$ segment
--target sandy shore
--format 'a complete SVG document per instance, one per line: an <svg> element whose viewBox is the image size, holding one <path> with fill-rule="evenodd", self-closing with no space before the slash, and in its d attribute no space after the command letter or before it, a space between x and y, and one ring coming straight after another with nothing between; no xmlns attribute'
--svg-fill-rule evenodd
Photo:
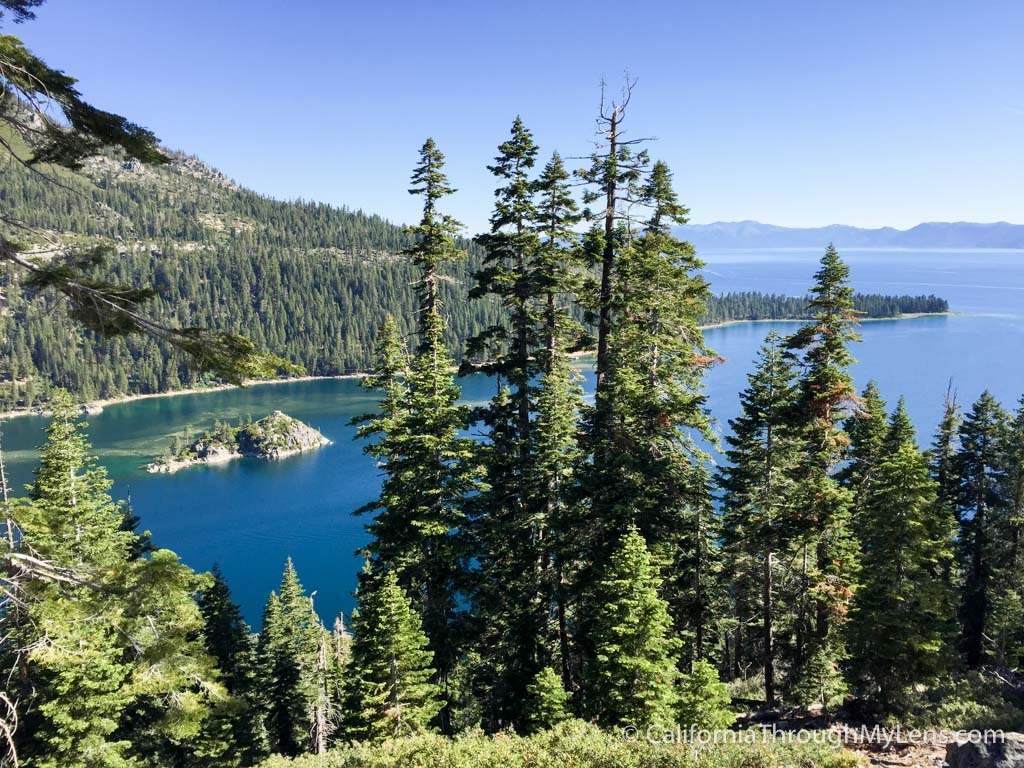
<svg viewBox="0 0 1024 768"><path fill-rule="evenodd" d="M227 384L199 387L193 387L157 393L127 395L91 401L83 404L83 408L95 413L101 412L105 407L134 401L158 398L174 397L185 395L210 393L237 388L236 385ZM353 379L365 377L365 373L322 376L303 376L277 379L261 380L248 380L242 385L246 387L264 386L306 381L338 379ZM0 413L0 420L41 415L38 409L21 409Z"/></svg>
<svg viewBox="0 0 1024 768"><path fill-rule="evenodd" d="M86 402L83 406L96 414L108 406L140 400L216 392L236 388L234 384L225 384L210 386L189 388L157 393L128 395ZM326 376L304 376L279 379L246 381L243 386L247 387L272 385L306 381L338 379L354 379L366 377L367 372ZM764 318L756 320L735 320L699 326L701 330L706 330L736 325L775 322L800 322L800 317L789 320ZM937 313L909 313L893 318L861 318L859 322L877 322L894 321L924 317L956 315L960 313L950 311ZM41 414L35 409L20 409L0 414L0 420L4 420ZM575 356L591 355L594 351L580 351Z"/></svg>

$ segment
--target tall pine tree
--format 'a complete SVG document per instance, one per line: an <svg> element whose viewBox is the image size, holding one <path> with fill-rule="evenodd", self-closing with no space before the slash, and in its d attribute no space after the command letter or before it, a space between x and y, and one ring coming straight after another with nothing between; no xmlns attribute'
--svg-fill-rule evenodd
<svg viewBox="0 0 1024 768"><path fill-rule="evenodd" d="M795 413L796 422L801 427L802 455L796 475L800 492L797 502L803 525L802 588L798 600L796 656L797 674L812 677L799 690L830 698L839 677L838 665L845 655L841 628L848 613L856 581L858 549L850 527L852 493L841 486L833 473L846 456L850 440L841 427L856 398L848 368L854 361L848 345L859 340L848 266L842 261L836 249L830 243L817 271L809 305L815 319L787 339L787 346L800 365L799 389Z"/></svg>
<svg viewBox="0 0 1024 768"><path fill-rule="evenodd" d="M300 581L292 560L288 557L278 591L271 593L265 608L259 644L260 684L264 699L266 729L272 752L293 756L313 750L314 704L317 694L316 660L323 628Z"/></svg>
<svg viewBox="0 0 1024 768"><path fill-rule="evenodd" d="M777 694L776 673L779 657L777 645L778 610L786 611L785 594L779 595L784 568L792 559L800 531L797 524L795 472L800 456L799 432L792 426L792 414L797 394L794 370L783 349L781 335L772 331L760 351L755 372L748 376L748 386L740 395L741 415L730 422L731 434L726 438L728 463L719 474L718 481L723 493L724 519L723 533L726 552L726 569L731 575L739 628L756 618L760 624L760 665L763 671L767 706L774 706ZM738 634L733 653L739 658L744 646Z"/></svg>
<svg viewBox="0 0 1024 768"><path fill-rule="evenodd" d="M438 680L443 687L459 653L462 611L469 557L465 543L465 498L477 489L476 449L472 440L459 434L468 424L468 409L458 403L461 388L454 382L453 360L444 343L445 327L439 295L440 266L462 255L454 242L461 224L437 209L438 201L454 192L443 171L444 158L431 138L420 149L420 162L414 170L410 192L424 197L422 221L410 230L416 242L404 252L420 270L417 318L419 342L402 385L393 369L396 348L393 337L385 345L389 360L381 361L378 376L393 389L387 389L382 419L368 425L382 434L375 450L385 472L380 498L363 509L377 513L368 529L374 538L366 548L376 569L392 569L420 612L433 651ZM391 395L405 388L400 401L391 401Z"/></svg>
<svg viewBox="0 0 1024 768"><path fill-rule="evenodd" d="M985 640L993 615L993 578L999 566L1000 518L1006 502L1003 446L1007 427L1007 414L992 394L985 390L964 418L960 431L960 447L956 459L960 516L959 555L963 577L960 612L962 628L962 650L968 667L975 670L990 656L985 647Z"/></svg>
<svg viewBox="0 0 1024 768"><path fill-rule="evenodd" d="M871 470L857 470L858 476L872 479L861 491L858 525L864 579L856 594L849 629L853 677L859 688L878 700L887 710L900 705L912 686L935 678L948 665L947 622L953 607L951 587L947 580L955 524L947 508L937 502L936 485L929 474L928 458L919 451L902 399L889 421L888 431L875 455L857 457L854 461L871 461Z"/></svg>
<svg viewBox="0 0 1024 768"><path fill-rule="evenodd" d="M433 653L428 649L428 641L412 603L400 587L394 570L374 575L368 570L362 575L357 595L357 608L352 617L354 635L351 646L351 661L346 681L345 734L350 740L371 741L411 735L425 730L442 707L439 688L431 679L434 675L432 664Z"/></svg>

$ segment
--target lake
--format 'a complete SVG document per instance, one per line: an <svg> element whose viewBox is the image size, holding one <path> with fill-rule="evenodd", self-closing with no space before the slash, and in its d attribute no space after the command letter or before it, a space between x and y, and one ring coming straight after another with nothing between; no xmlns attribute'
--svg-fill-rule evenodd
<svg viewBox="0 0 1024 768"><path fill-rule="evenodd" d="M364 522L351 512L375 496L379 481L373 462L353 439L350 418L374 409L376 397L351 378L268 385L122 403L90 418L90 441L115 482L114 495L128 497L158 545L175 551L193 567L202 571L219 562L248 620L258 626L267 594L278 585L285 557L291 556L307 589L317 591L316 606L326 621L353 606L351 594L360 562L353 552L366 541ZM856 290L873 293L933 293L947 299L958 315L863 323L854 376L859 390L874 377L891 404L903 393L923 441L928 443L941 412L950 380L967 406L987 387L1010 408L1024 392L1024 251L843 250ZM165 449L171 436L190 426L196 432L216 419L261 418L277 408L320 429L334 444L313 453L273 462L242 460L214 467L197 467L171 475L148 475L139 467ZM803 295L809 286L822 250L704 252L707 276L715 292L757 291ZM710 407L722 430L739 409L736 396L767 331L791 332L799 322L743 323L706 331L707 342L727 360L707 376ZM29 480L46 419L25 417L4 423L4 452L15 493ZM476 377L462 381L467 401L483 401L491 395L493 382Z"/></svg>

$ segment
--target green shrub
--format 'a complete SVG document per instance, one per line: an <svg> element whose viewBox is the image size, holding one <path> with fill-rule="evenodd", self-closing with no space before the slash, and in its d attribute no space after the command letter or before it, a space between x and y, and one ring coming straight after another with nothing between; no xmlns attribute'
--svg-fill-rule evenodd
<svg viewBox="0 0 1024 768"><path fill-rule="evenodd" d="M618 733L607 733L590 724L574 720L529 737L502 734L494 736L468 735L449 740L437 735L424 735L373 745L357 745L336 748L321 756L308 756L292 759L275 757L263 764L262 768L776 768L781 765L796 768L852 768L864 764L855 754L827 745L789 745L781 743L760 743L753 745L718 745L695 752L687 745L651 744L644 741L626 741Z"/></svg>
<svg viewBox="0 0 1024 768"><path fill-rule="evenodd" d="M727 683L729 694L731 699L739 699L757 701L763 701L765 696L764 683L764 675L760 672L745 678L737 678ZM743 711L748 707L738 707Z"/></svg>
<svg viewBox="0 0 1024 768"><path fill-rule="evenodd" d="M1001 682L983 674L972 672L942 682L914 698L903 721L912 727L954 730L973 730L1000 729L1006 731L1024 731L1024 709L1003 695Z"/></svg>

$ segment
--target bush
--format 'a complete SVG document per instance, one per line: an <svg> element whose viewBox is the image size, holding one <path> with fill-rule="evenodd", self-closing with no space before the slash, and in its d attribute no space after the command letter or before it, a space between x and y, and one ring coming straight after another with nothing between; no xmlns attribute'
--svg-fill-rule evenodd
<svg viewBox="0 0 1024 768"><path fill-rule="evenodd" d="M790 745L773 743L750 745L718 745L695 754L689 746L625 741L619 734L603 732L592 725L574 719L530 737L469 735L453 739L432 735L424 735L373 745L357 745L336 748L321 756L307 756L293 759L275 757L263 764L262 768L490 768L498 766L502 768L774 768L783 765L799 768L854 768L863 762L850 752L826 745Z"/></svg>
<svg viewBox="0 0 1024 768"><path fill-rule="evenodd" d="M1024 731L1024 708L1012 701L1003 694L1003 685L1001 681L977 672L972 672L942 682L914 698L904 721L912 727L955 730L973 730L1000 729L1006 731Z"/></svg>
<svg viewBox="0 0 1024 768"><path fill-rule="evenodd" d="M737 678L727 683L729 694L732 699L740 699L752 701L764 701L765 694L764 685L764 677L763 673L759 672L745 678ZM747 708L740 705L739 709L744 710Z"/></svg>

